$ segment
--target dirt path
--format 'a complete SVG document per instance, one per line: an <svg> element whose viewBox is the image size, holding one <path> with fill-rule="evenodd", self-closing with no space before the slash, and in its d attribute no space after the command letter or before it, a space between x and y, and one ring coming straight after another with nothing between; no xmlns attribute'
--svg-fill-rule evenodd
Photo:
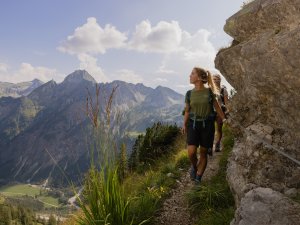
<svg viewBox="0 0 300 225"><path fill-rule="evenodd" d="M166 199L160 212L159 211L159 216L155 220L155 225L162 225L160 224L169 225L194 225L196 221L196 217L190 215L190 211L188 208L188 204L186 200L185 193L189 190L195 185L193 181L190 180L189 171L185 171L184 175L177 181L177 187L171 191L171 196L167 199ZM206 170L202 179L205 181L211 177L216 174L221 153L214 153L213 156L208 158L208 164Z"/></svg>

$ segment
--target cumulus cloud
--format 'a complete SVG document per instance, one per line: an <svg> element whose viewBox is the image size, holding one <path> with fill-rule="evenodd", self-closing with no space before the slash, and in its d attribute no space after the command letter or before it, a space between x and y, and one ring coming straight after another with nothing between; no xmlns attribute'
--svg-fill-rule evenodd
<svg viewBox="0 0 300 225"><path fill-rule="evenodd" d="M164 64L162 64L156 72L156 73L165 74L175 74L176 72L175 71L166 69L166 65Z"/></svg>
<svg viewBox="0 0 300 225"><path fill-rule="evenodd" d="M170 64L173 68L176 65L183 65L176 62L171 65L175 58L185 64L189 65L206 67L208 69L214 68L214 60L216 52L214 47L209 40L210 35L211 35L209 31L203 29L198 31L194 34L191 34L186 31L182 32L182 41L180 46L180 50L175 53L171 55L166 56L163 62L163 66L166 68L170 67Z"/></svg>
<svg viewBox="0 0 300 225"><path fill-rule="evenodd" d="M30 81L34 79L38 79L43 81L46 82L52 79L54 79L57 81L62 81L64 77L64 76L55 69L52 69L44 67L35 67L28 63L23 63L21 64L19 69L12 71L8 69L8 65L1 63L0 64L0 80L2 81L15 83L27 81Z"/></svg>
<svg viewBox="0 0 300 225"><path fill-rule="evenodd" d="M194 66L199 66L210 70L214 70L214 59L216 54L216 50L210 40L211 34L208 30L202 29L192 33L182 29L177 21L161 21L154 25L147 20L142 21L136 25L135 29L131 34L122 32L113 26L108 24L103 28L98 24L96 19L92 17L87 19L85 24L75 29L74 33L66 38L66 40L57 48L63 52L76 55L80 62L80 68L88 70L99 82L111 81L109 78L122 80L133 83L142 82L152 85L158 82L163 82L172 80L170 87L179 91L189 86L189 74ZM151 71L145 71L143 77L130 70L120 70L108 78L98 64L96 55L103 54L110 48L120 49L146 53L154 53L159 54L162 58L161 64ZM145 78L151 74L152 78Z"/></svg>
<svg viewBox="0 0 300 225"><path fill-rule="evenodd" d="M58 48L58 50L71 54L97 54L99 53L104 54L108 48L118 48L122 47L127 39L126 34L119 31L112 25L108 24L103 28L98 24L96 18L90 16L85 24L75 29L74 33L66 38L68 39L64 41Z"/></svg>
<svg viewBox="0 0 300 225"><path fill-rule="evenodd" d="M135 71L124 69L120 70L119 69L113 77L116 80L120 80L131 83L135 84L137 83L141 83L143 82L143 78L139 75L134 72Z"/></svg>
<svg viewBox="0 0 300 225"><path fill-rule="evenodd" d="M164 21L160 21L156 26L152 27L150 21L143 21L135 27L136 29L131 39L128 44L128 48L138 51L145 52L169 53L177 51L181 41L182 32L178 22L174 21L170 22L171 23Z"/></svg>
<svg viewBox="0 0 300 225"><path fill-rule="evenodd" d="M6 73L8 70L8 65L4 63L0 63L0 75L2 73Z"/></svg>
<svg viewBox="0 0 300 225"><path fill-rule="evenodd" d="M165 76L172 76L172 80L175 82L172 82L173 88L178 91L182 92L186 89L190 89L189 82L189 76L191 71L193 67L197 66L202 67L209 70L214 70L214 59L216 54L216 50L212 44L209 40L211 33L206 30L202 29L192 34L186 31L182 31L182 36L180 46L178 51L168 54L164 55L163 59L159 67L158 72L163 71L173 71L176 73L170 74L165 73Z"/></svg>
<svg viewBox="0 0 300 225"><path fill-rule="evenodd" d="M111 81L104 73L102 69L102 68L97 65L97 58L94 57L87 54L80 54L79 53L78 58L80 62L80 66L79 64L80 69L83 69L89 72L94 78L97 82L107 82Z"/></svg>
<svg viewBox="0 0 300 225"><path fill-rule="evenodd" d="M190 84L188 85L176 85L177 88L182 89L189 89L193 87L194 86Z"/></svg>
<svg viewBox="0 0 300 225"><path fill-rule="evenodd" d="M169 81L165 78L163 78L157 77L159 78L155 78L154 81L159 82L165 82Z"/></svg>

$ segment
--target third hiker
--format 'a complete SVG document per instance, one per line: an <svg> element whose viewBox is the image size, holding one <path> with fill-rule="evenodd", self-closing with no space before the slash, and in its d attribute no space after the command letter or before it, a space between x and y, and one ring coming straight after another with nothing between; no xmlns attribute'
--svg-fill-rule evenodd
<svg viewBox="0 0 300 225"><path fill-rule="evenodd" d="M221 87L221 77L219 74L215 74L214 76L213 74L213 80L216 86L217 92L218 93L217 98L223 112L226 116L228 113L227 105L228 99L228 93L226 87L222 85ZM217 128L217 137L215 147L215 152L219 152L221 149L222 130L223 124L222 119L218 114L216 118Z"/></svg>

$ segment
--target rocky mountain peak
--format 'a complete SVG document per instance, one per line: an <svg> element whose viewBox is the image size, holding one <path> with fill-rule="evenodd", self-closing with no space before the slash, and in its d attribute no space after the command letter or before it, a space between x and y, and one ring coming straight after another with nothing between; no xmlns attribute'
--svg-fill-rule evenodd
<svg viewBox="0 0 300 225"><path fill-rule="evenodd" d="M30 82L35 85L36 84L40 84L40 85L44 83L43 81L42 83L42 81L38 79L35 79Z"/></svg>
<svg viewBox="0 0 300 225"><path fill-rule="evenodd" d="M158 85L155 89L156 91L165 92L171 92L169 91L174 92L174 91L169 88L165 87L159 85L159 87Z"/></svg>
<svg viewBox="0 0 300 225"><path fill-rule="evenodd" d="M77 70L67 76L64 80L63 83L81 83L83 81L89 81L93 83L97 83L95 79L85 70Z"/></svg>

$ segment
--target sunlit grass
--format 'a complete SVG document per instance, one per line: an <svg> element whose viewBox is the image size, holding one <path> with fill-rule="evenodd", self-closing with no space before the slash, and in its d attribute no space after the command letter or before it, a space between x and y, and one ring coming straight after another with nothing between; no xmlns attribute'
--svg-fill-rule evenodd
<svg viewBox="0 0 300 225"><path fill-rule="evenodd" d="M4 197L0 195L0 204L3 204L5 202L5 198Z"/></svg>
<svg viewBox="0 0 300 225"><path fill-rule="evenodd" d="M145 224L151 224L155 215L162 205L163 201L167 198L171 190L176 183L176 180L181 176L179 168L188 168L189 163L183 140L179 138L174 147L175 149L169 155L159 159L151 166L151 169L145 170L144 173L139 173L133 172L121 183L120 190L122 190L122 199L129 200L128 211L128 216L133 220L133 224L138 224L142 222ZM64 225L77 224L77 222L73 217L63 223ZM84 216L83 211L80 210L76 215L80 217ZM91 212L88 205L86 208L87 212ZM98 191L102 190L102 186L101 188L97 188ZM93 199L99 199L98 197L94 196ZM93 181L101 180L100 178ZM85 223L89 225L93 223ZM100 221L99 224L103 224Z"/></svg>
<svg viewBox="0 0 300 225"><path fill-rule="evenodd" d="M136 138L140 135L145 133L143 132L129 131L131 132L126 132L126 136L127 135L131 138Z"/></svg>
<svg viewBox="0 0 300 225"><path fill-rule="evenodd" d="M54 198L50 196L39 196L37 199L44 203L45 207L49 208L50 207L59 207L60 203L59 205L59 202L57 198Z"/></svg>
<svg viewBox="0 0 300 225"><path fill-rule="evenodd" d="M79 198L80 207L83 213L77 220L78 224L86 225L93 224L113 224L126 225L133 224L134 219L130 217L128 212L129 208L130 200L129 198L124 197L124 192L122 187L119 181L117 168L110 167L106 167L104 173L104 170L98 171L92 168L90 172L89 176L86 181L86 186L84 198L85 201L83 201Z"/></svg>
<svg viewBox="0 0 300 225"><path fill-rule="evenodd" d="M161 207L163 202L168 196L171 190L176 183L176 179L179 179L181 175L180 168L188 167L189 163L187 159L187 152L183 147L181 143L180 145L176 145L179 149L172 154L168 156L159 159L152 167L152 168L146 171L142 174L138 173L133 174L125 180L123 184L126 191L127 189L127 195L132 197L135 196L132 201L132 206L130 212L136 219L136 221L142 221L148 219L147 223L151 224L156 213Z"/></svg>
<svg viewBox="0 0 300 225"><path fill-rule="evenodd" d="M38 187L34 187L27 184L19 184L15 185L11 185L3 187L0 188L0 193L6 196L10 197L21 196L26 195L34 197L35 196L40 194L40 188Z"/></svg>
<svg viewBox="0 0 300 225"><path fill-rule="evenodd" d="M59 207L59 203L58 198L55 198L51 196L49 196L44 193L41 196L41 188L36 186L34 186L27 184L17 184L15 185L11 185L0 188L0 193L4 195L5 196L13 198L18 198L24 196L29 196L35 198L35 196L37 200L42 202L46 208L57 207Z"/></svg>

